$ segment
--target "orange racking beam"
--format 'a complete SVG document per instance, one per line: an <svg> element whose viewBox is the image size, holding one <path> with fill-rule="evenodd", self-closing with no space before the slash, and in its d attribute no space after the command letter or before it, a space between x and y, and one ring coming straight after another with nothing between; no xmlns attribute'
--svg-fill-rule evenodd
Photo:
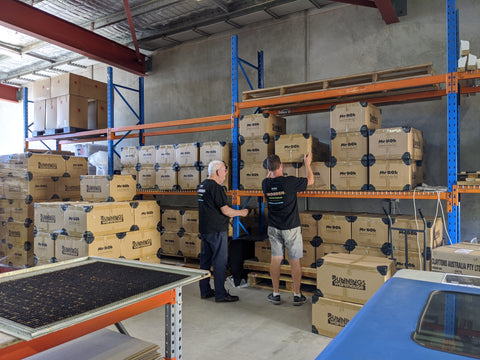
<svg viewBox="0 0 480 360"><path fill-rule="evenodd" d="M29 141L51 140L54 140L65 139L83 137L97 135L107 134L107 129L102 129L98 130L92 130L73 133L59 134L52 135L48 135L36 137L31 137L26 140Z"/></svg>
<svg viewBox="0 0 480 360"><path fill-rule="evenodd" d="M114 324L131 317L153 309L166 304L175 304L176 300L176 291L173 289L114 311L66 328L28 341L23 341L4 348L0 349L0 359L5 360L17 360L25 358L85 335Z"/></svg>
<svg viewBox="0 0 480 360"><path fill-rule="evenodd" d="M177 129L158 131L144 133L145 136L153 136L162 135L175 134L188 133L195 132L210 131L223 130L227 129L230 130L231 128L231 124L227 124L223 125L210 126L202 127L198 127L182 129Z"/></svg>
<svg viewBox="0 0 480 360"><path fill-rule="evenodd" d="M338 89L325 90L293 95L285 95L256 100L249 100L242 102L236 104L239 109L287 104L294 103L339 97L349 95L355 95L399 89L422 86L428 85L441 84L446 82L446 75L436 75L434 76L427 76L411 79L406 79L366 85L362 85Z"/></svg>

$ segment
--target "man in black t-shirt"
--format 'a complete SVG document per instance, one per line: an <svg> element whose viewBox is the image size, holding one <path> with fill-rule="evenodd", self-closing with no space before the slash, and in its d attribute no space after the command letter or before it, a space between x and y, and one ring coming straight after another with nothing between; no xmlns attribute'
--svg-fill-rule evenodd
<svg viewBox="0 0 480 360"><path fill-rule="evenodd" d="M300 178L292 176L283 177L283 166L278 155L270 155L267 160L268 177L263 180L262 185L262 189L268 205L268 234L271 245L271 258L270 273L273 285L273 293L269 294L268 300L277 305L281 303L279 290L280 270L281 262L283 259L283 249L286 249L291 267L291 271L294 291L294 305L301 305L306 302L305 296L301 294L300 288L301 280L301 267L300 260L303 256L303 244L301 230L301 226L297 202L297 192L305 191L308 185L314 184L314 177L311 168L311 154L307 154L303 156L307 174L307 178Z"/></svg>
<svg viewBox="0 0 480 360"><path fill-rule="evenodd" d="M202 299L214 297L216 302L231 302L239 300L238 296L229 295L224 286L226 268L228 257L227 243L229 218L236 216L246 216L248 213L248 209L236 210L229 206L224 188L222 186L228 170L224 162L215 160L211 162L208 167L209 178L205 180L199 185L198 192L199 218L199 233L201 234L202 242L200 257L200 269L209 270L213 265L214 281L215 290L211 289L209 277L200 281L200 290Z"/></svg>

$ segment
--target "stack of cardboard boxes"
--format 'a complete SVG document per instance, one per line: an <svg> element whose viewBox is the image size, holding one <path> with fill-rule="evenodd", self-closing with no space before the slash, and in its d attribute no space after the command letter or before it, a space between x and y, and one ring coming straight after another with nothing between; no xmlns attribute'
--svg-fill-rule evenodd
<svg viewBox="0 0 480 360"><path fill-rule="evenodd" d="M87 159L70 156L50 155L27 152L23 153L2 156L0 163L0 205L0 216L2 223L0 230L1 235L0 244L0 257L2 263L15 267L33 266L35 262L34 257L34 203L41 201L80 200L80 193L79 174L87 174Z"/></svg>
<svg viewBox="0 0 480 360"><path fill-rule="evenodd" d="M214 141L210 142L202 142L198 144L199 148L199 166L201 173L200 182L208 178L208 167L210 162L216 160L223 161L227 167L229 171L226 179L223 185L226 190L231 189L231 170L230 172L231 164L231 144L224 141Z"/></svg>
<svg viewBox="0 0 480 360"><path fill-rule="evenodd" d="M387 280L396 273L394 261L384 258L346 254L329 254L322 258L317 267L317 290L312 299L312 332L331 337L335 337L355 315L368 300L383 284Z"/></svg>
<svg viewBox="0 0 480 360"><path fill-rule="evenodd" d="M190 258L199 258L201 247L201 240L198 231L198 209L190 208L163 208L161 212L162 225L163 229L161 248L159 252L161 254L167 255L182 256Z"/></svg>
<svg viewBox="0 0 480 360"><path fill-rule="evenodd" d="M34 123L33 128L34 134L56 134L55 129L61 129L65 132L74 132L79 130L92 129L100 129L107 128L107 84L81 76L69 73L56 77L33 82L34 117Z"/></svg>

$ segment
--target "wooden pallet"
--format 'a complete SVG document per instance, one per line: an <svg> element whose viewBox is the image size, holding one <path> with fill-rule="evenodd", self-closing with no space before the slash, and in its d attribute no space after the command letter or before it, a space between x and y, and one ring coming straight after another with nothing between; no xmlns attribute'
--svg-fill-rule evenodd
<svg viewBox="0 0 480 360"><path fill-rule="evenodd" d="M251 260L246 260L244 263L244 269L259 272L269 273L270 263L262 263L257 261ZM316 279L317 275L317 269L310 268L306 267L302 267L302 277ZM280 274L291 275L291 269L290 265L281 265Z"/></svg>
<svg viewBox="0 0 480 360"><path fill-rule="evenodd" d="M248 274L248 282L249 286L255 287L259 287L265 289L273 290L273 286L270 275L270 273L253 271ZM308 278L302 277L301 282L301 290L303 294L309 295L313 295L316 289L316 280ZM293 292L293 281L291 276L285 275L280 275L280 291Z"/></svg>
<svg viewBox="0 0 480 360"><path fill-rule="evenodd" d="M480 171L467 171L463 172L459 172L457 179L457 184L460 185L480 185Z"/></svg>
<svg viewBox="0 0 480 360"><path fill-rule="evenodd" d="M65 127L61 128L51 129L47 129L44 131L44 135L51 135L66 134L70 134L79 132L88 131L87 129L72 127Z"/></svg>
<svg viewBox="0 0 480 360"><path fill-rule="evenodd" d="M200 267L200 260L197 258L184 257L182 256L166 254L162 255L164 254L160 255L160 263L168 265L181 266L199 269Z"/></svg>
<svg viewBox="0 0 480 360"><path fill-rule="evenodd" d="M408 79L427 76L431 76L436 75L431 63L424 64L385 70L375 72L365 73L342 77L314 81L302 83L285 85L247 91L243 92L243 101L256 100L279 96L305 93L323 90L338 89L338 88L362 85L371 84L403 79Z"/></svg>

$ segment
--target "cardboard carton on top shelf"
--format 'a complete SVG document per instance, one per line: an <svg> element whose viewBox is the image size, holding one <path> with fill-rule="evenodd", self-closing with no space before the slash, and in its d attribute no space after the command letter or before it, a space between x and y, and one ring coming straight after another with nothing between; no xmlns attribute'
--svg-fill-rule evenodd
<svg viewBox="0 0 480 360"><path fill-rule="evenodd" d="M88 129L107 129L108 125L107 101L96 100L88 100Z"/></svg>
<svg viewBox="0 0 480 360"><path fill-rule="evenodd" d="M421 131L407 126L402 127L388 128L371 130L369 151L375 160L398 160L402 159L407 160L422 160L424 144L423 135Z"/></svg>
<svg viewBox="0 0 480 360"><path fill-rule="evenodd" d="M68 73L55 77L51 79L51 97L56 97L68 95L75 95L83 97L87 99L95 99L107 102L107 84L102 82L90 79L76 74Z"/></svg>
<svg viewBox="0 0 480 360"><path fill-rule="evenodd" d="M357 102L353 103L339 104L331 106L330 115L330 126L332 135L336 133L340 133L364 131L371 129L377 129L381 128L381 110L377 107L371 104L364 102Z"/></svg>
<svg viewBox="0 0 480 360"><path fill-rule="evenodd" d="M413 190L416 186L420 185L422 180L418 176L417 165L417 161L391 160L377 160L370 166L370 185L372 190L381 191L389 190L404 191L408 191Z"/></svg>
<svg viewBox="0 0 480 360"><path fill-rule="evenodd" d="M34 116L33 127L33 131L40 131L45 130L46 126L46 100L37 100L34 104Z"/></svg>
<svg viewBox="0 0 480 360"><path fill-rule="evenodd" d="M240 145L240 159L246 163L260 163L264 161L267 157L275 152L275 144L273 140L267 140L265 141L261 138L244 139L243 137L240 137L239 145Z"/></svg>
<svg viewBox="0 0 480 360"><path fill-rule="evenodd" d="M331 168L331 184L332 190L369 190L368 179L368 167L366 163L361 161L338 161Z"/></svg>
<svg viewBox="0 0 480 360"><path fill-rule="evenodd" d="M158 166L163 167L165 168L169 167L171 168L175 162L175 149L173 144L171 145L158 145L156 156L156 162L160 165Z"/></svg>
<svg viewBox="0 0 480 360"><path fill-rule="evenodd" d="M57 123L56 128L72 127L79 129L88 129L88 99L80 96L72 95L66 95L57 97Z"/></svg>
<svg viewBox="0 0 480 360"><path fill-rule="evenodd" d="M218 160L223 161L227 166L230 162L231 156L231 144L224 141L212 141L210 142L203 142L199 143L199 160L202 165L208 167L209 163L214 160Z"/></svg>
<svg viewBox="0 0 480 360"><path fill-rule="evenodd" d="M282 162L290 163L303 162L304 154L308 153L312 154L312 161L327 161L330 156L330 150L328 145L323 143L319 142L317 138L308 133L304 133L302 134L293 134L279 135L275 137L275 154L277 154Z"/></svg>
<svg viewBox="0 0 480 360"><path fill-rule="evenodd" d="M45 100L51 97L51 80L49 77L48 79L38 80L34 82L33 83L32 100L34 101Z"/></svg>
<svg viewBox="0 0 480 360"><path fill-rule="evenodd" d="M144 145L146 146L142 146L138 147L138 162L142 165L147 165L154 166L157 162L157 155L158 145Z"/></svg>
<svg viewBox="0 0 480 360"><path fill-rule="evenodd" d="M133 167L137 165L138 161L138 151L137 147L133 146L128 146L130 147L123 147L121 150L120 158L121 160L121 164L125 166L131 166Z"/></svg>
<svg viewBox="0 0 480 360"><path fill-rule="evenodd" d="M178 166L183 167L192 167L198 165L199 157L199 150L198 143L192 143L174 144L175 152L175 161Z"/></svg>
<svg viewBox="0 0 480 360"><path fill-rule="evenodd" d="M53 129L57 128L57 99L55 98L51 98L46 100L46 106L45 125L45 129ZM40 130L42 129L37 129Z"/></svg>
<svg viewBox="0 0 480 360"><path fill-rule="evenodd" d="M254 138L258 138L273 139L277 135L286 134L286 122L284 118L280 118L270 114L265 113L261 114L244 115L239 118L239 134L243 136L246 139Z"/></svg>
<svg viewBox="0 0 480 360"><path fill-rule="evenodd" d="M263 179L267 177L268 173L264 163L242 163L240 166L240 176L239 189L244 190L261 190L261 186Z"/></svg>
<svg viewBox="0 0 480 360"><path fill-rule="evenodd" d="M336 160L341 161L360 161L364 156L368 154L368 140L369 131L361 132L356 132L340 133L332 134L331 144L331 148L332 156L336 158Z"/></svg>

